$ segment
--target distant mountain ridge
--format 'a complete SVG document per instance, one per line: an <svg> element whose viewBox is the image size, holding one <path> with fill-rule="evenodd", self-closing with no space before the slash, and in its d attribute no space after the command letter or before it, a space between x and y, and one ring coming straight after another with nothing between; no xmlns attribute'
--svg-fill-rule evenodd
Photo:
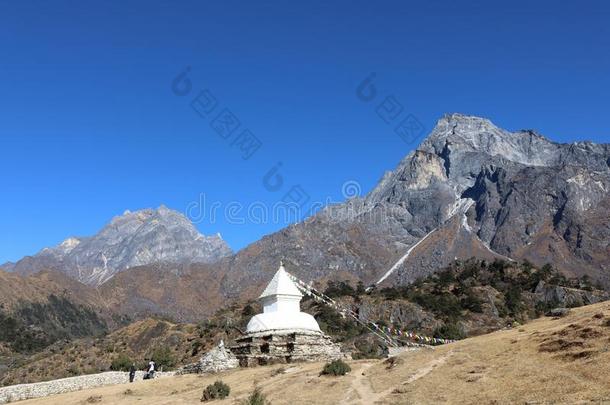
<svg viewBox="0 0 610 405"><path fill-rule="evenodd" d="M77 280L90 285L99 285L110 279L116 274L129 268L161 262L182 263L208 263L216 261L231 254L231 249L219 235L205 236L199 233L191 222L183 215L164 206L157 209L146 209L133 212L127 211L122 215L114 218L94 236L80 238L70 237L57 246L44 249L35 255L26 257L17 262L6 265L3 269L21 274L28 274L49 269L58 270Z"/></svg>
<svg viewBox="0 0 610 405"><path fill-rule="evenodd" d="M349 280L382 285L408 284L437 271L457 259L527 260L539 267L549 262L568 277L588 276L608 288L610 281L610 145L581 142L558 144L530 130L511 132L499 128L487 119L459 114L443 116L428 137L402 160L395 169L386 173L371 193L328 207L303 221L266 236L234 254L219 237L202 237L183 215L164 208L128 213L115 219L94 238L70 238L57 247L23 259L12 266L17 273L24 274L46 268L61 268L72 277L93 285L104 283L99 290L105 301L127 313L147 315L158 313L190 320L215 310L228 301L255 298L272 276L280 260L284 260L287 270L306 281Z"/></svg>

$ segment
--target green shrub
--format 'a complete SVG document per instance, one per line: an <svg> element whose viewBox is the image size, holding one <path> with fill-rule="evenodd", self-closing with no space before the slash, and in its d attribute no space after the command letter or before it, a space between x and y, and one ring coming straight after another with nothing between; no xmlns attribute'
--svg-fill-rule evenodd
<svg viewBox="0 0 610 405"><path fill-rule="evenodd" d="M460 318L462 309L459 299L451 293L443 291L444 292L434 292L412 291L409 299L426 309L438 315L440 315L452 320Z"/></svg>
<svg viewBox="0 0 610 405"><path fill-rule="evenodd" d="M211 400L216 399L224 399L229 395L230 391L230 387L223 382L219 380L213 384L209 385L203 390L203 394L201 400L202 402Z"/></svg>
<svg viewBox="0 0 610 405"><path fill-rule="evenodd" d="M322 370L321 375L325 375L342 376L351 371L351 367L348 364L341 360L335 360L326 364Z"/></svg>
<svg viewBox="0 0 610 405"><path fill-rule="evenodd" d="M366 332L366 329L348 317L342 317L340 313L335 309L325 304L321 304L317 303L315 307L317 309L315 317L319 324L321 329L327 334L331 335L339 341L344 341L360 335Z"/></svg>
<svg viewBox="0 0 610 405"><path fill-rule="evenodd" d="M348 281L328 281L327 286L328 287L324 290L324 294L332 298L335 298L345 296L356 296L356 291L351 285Z"/></svg>
<svg viewBox="0 0 610 405"><path fill-rule="evenodd" d="M485 268L483 263L478 264L470 262L465 264L465 268L458 276L459 281L466 281L464 280L472 279L477 280L479 277L481 272L481 268Z"/></svg>
<svg viewBox="0 0 610 405"><path fill-rule="evenodd" d="M462 308L478 313L483 313L483 308L482 306L483 302L476 294L472 289L467 289L465 293L465 297L460 300L460 304Z"/></svg>
<svg viewBox="0 0 610 405"><path fill-rule="evenodd" d="M113 359L110 368L114 371L129 371L129 369L132 363L131 359L125 354L121 353Z"/></svg>
<svg viewBox="0 0 610 405"><path fill-rule="evenodd" d="M505 295L505 303L506 307L510 312L510 314L515 315L519 313L523 308L523 304L521 296L521 290L516 286L510 286L508 290Z"/></svg>
<svg viewBox="0 0 610 405"><path fill-rule="evenodd" d="M260 388L256 387L253 392L248 398L241 402L242 405L271 405L271 401L270 403L266 398L266 396L262 393Z"/></svg>
<svg viewBox="0 0 610 405"><path fill-rule="evenodd" d="M435 337L446 339L451 339L455 340L464 338L464 333L458 324L454 323L448 323L436 329L433 333Z"/></svg>
<svg viewBox="0 0 610 405"><path fill-rule="evenodd" d="M256 311L252 305L251 304L247 304L242 310L242 313L241 313L243 317L247 317L248 319L253 316L256 315Z"/></svg>
<svg viewBox="0 0 610 405"><path fill-rule="evenodd" d="M451 284L456 281L453 270L451 269L447 269L449 270L442 271L438 273L437 272L438 281L438 285L441 287L449 286Z"/></svg>
<svg viewBox="0 0 610 405"><path fill-rule="evenodd" d="M366 289L364 284L362 281L358 281L356 289L356 295L362 295L366 293Z"/></svg>
<svg viewBox="0 0 610 405"><path fill-rule="evenodd" d="M390 287L385 287L378 291L386 300L395 300L401 298L408 298L409 287L403 286L394 286ZM415 286L417 282L412 285ZM417 281L420 282L422 281Z"/></svg>
<svg viewBox="0 0 610 405"><path fill-rule="evenodd" d="M509 267L509 265L506 261L499 259L495 259L489 266L489 270L492 272L496 272L503 273L505 269Z"/></svg>
<svg viewBox="0 0 610 405"><path fill-rule="evenodd" d="M170 348L166 346L156 347L153 351L151 358L155 362L157 367L171 368L175 366L176 362L174 357L171 352Z"/></svg>

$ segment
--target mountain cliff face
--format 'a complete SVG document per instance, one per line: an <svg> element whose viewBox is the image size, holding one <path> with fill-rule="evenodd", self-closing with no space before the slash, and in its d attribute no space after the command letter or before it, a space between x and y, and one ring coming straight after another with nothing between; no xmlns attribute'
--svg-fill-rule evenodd
<svg viewBox="0 0 610 405"><path fill-rule="evenodd" d="M209 263L231 254L231 250L220 236L205 236L199 233L190 221L180 213L162 206L157 209L149 209L133 212L128 212L116 217L95 236L83 238L69 238L56 247L44 249L34 256L24 258L5 269L22 274L28 274L47 269L57 269L86 284L100 285L119 272L132 267L161 262L180 263L196 262Z"/></svg>
<svg viewBox="0 0 610 405"><path fill-rule="evenodd" d="M390 173L365 199L368 207L397 205L405 207L404 218L411 218L405 228L412 233L435 229L454 216L463 215L462 228L469 232L465 237L480 242L496 254L515 259L528 259L537 264L551 262L568 274L577 275L588 274L607 283L610 263L610 218L608 214L610 178L610 144L598 145L588 142L565 144L554 143L532 131L508 132L497 127L485 119L454 114L442 118L429 136L416 151L408 155L394 172ZM411 274L416 266L407 264L397 272L400 281L412 281ZM413 205L422 198L434 203Z"/></svg>
<svg viewBox="0 0 610 405"><path fill-rule="evenodd" d="M432 132L417 149L406 156L394 171L386 173L376 187L365 197L352 199L343 204L329 207L311 218L262 239L221 263L227 274L223 286L227 294L269 278L281 257L288 263L288 269L306 280L333 278L361 279L367 283L409 283L436 270L458 258L464 259L474 256L489 259L519 260L526 259L540 266L549 262L568 275L575 276L586 274L610 286L610 145L584 142L557 144L532 131L507 132L483 118L454 114L442 117Z"/></svg>

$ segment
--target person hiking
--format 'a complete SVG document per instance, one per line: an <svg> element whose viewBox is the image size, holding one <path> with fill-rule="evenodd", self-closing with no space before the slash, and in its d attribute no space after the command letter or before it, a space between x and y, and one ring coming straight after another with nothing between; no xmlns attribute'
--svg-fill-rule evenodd
<svg viewBox="0 0 610 405"><path fill-rule="evenodd" d="M149 363L148 370L148 377L149 379L153 379L154 378L155 368L155 363L152 359Z"/></svg>
<svg viewBox="0 0 610 405"><path fill-rule="evenodd" d="M129 382L131 383L134 381L136 372L136 368L135 363L132 363L129 370Z"/></svg>

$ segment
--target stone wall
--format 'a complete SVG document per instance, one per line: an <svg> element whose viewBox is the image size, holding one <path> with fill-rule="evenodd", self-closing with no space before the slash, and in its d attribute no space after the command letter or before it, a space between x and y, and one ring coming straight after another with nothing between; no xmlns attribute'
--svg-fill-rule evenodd
<svg viewBox="0 0 610 405"><path fill-rule="evenodd" d="M338 344L332 342L330 338L322 333L277 331L276 332L256 333L246 335L236 340L237 344L229 348L239 360L240 366L245 367L281 363L317 361L329 361L345 357Z"/></svg>
<svg viewBox="0 0 610 405"><path fill-rule="evenodd" d="M402 347L388 347L388 357L394 357L399 355L402 353L409 351L418 351L423 349L419 347L408 347L404 346ZM426 349L431 350L434 348L432 347Z"/></svg>
<svg viewBox="0 0 610 405"><path fill-rule="evenodd" d="M52 395L108 385L128 383L129 379L127 372L105 372L103 373L77 376L43 382L35 383L14 385L0 388L0 404L3 404L20 400L43 397ZM164 377L174 375L174 372L155 372L155 378ZM142 380L145 373L142 371L136 371L136 380Z"/></svg>

